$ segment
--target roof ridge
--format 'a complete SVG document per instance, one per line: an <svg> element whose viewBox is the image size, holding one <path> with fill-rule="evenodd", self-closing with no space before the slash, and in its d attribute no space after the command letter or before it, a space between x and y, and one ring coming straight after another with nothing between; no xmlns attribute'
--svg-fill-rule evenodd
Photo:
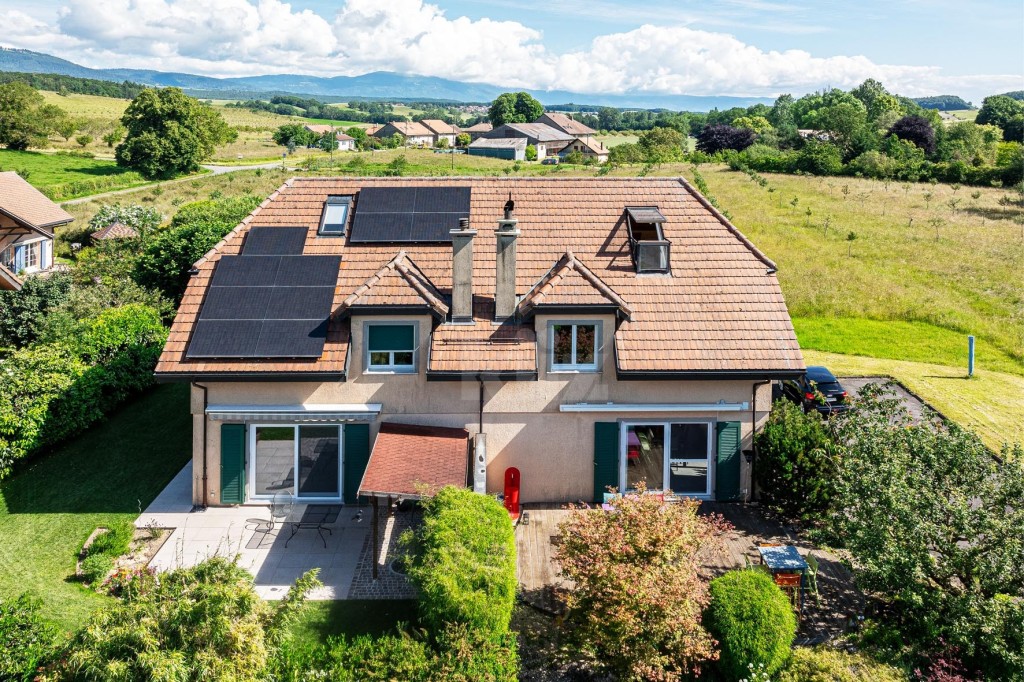
<svg viewBox="0 0 1024 682"><path fill-rule="evenodd" d="M559 282L565 279L565 270L575 272L603 296L620 308L627 318L631 316L632 310L622 297L598 276L594 273L569 249L558 260L555 264L531 289L521 300L519 304L520 313L525 314L538 305L556 288Z"/></svg>
<svg viewBox="0 0 1024 682"><path fill-rule="evenodd" d="M759 249L725 216L714 206L684 178L680 176L677 180L700 204L710 212L745 246L751 251L753 255L766 264L772 272L777 271L778 268L775 262L769 258Z"/></svg>
<svg viewBox="0 0 1024 682"><path fill-rule="evenodd" d="M398 251L397 254L346 297L338 309L350 308L355 305L357 301L381 281L390 272L397 272L402 278L428 306L441 316L446 316L449 309L435 286L403 249ZM429 289L416 278L420 278L429 284Z"/></svg>

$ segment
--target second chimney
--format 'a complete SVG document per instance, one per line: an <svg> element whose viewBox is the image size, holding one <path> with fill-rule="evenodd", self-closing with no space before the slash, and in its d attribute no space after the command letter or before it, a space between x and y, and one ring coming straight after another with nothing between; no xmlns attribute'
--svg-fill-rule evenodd
<svg viewBox="0 0 1024 682"><path fill-rule="evenodd" d="M500 321L509 318L514 314L516 306L516 260L517 238L520 233L517 227L518 222L514 214L514 204L510 197L509 201L505 204L504 218L498 221L498 227L495 233L496 237L496 262L495 319Z"/></svg>
<svg viewBox="0 0 1024 682"><path fill-rule="evenodd" d="M473 304L472 281L473 257L472 242L476 234L475 230L469 229L469 218L460 218L459 223L459 228L450 231L453 246L452 323L471 323L473 319Z"/></svg>

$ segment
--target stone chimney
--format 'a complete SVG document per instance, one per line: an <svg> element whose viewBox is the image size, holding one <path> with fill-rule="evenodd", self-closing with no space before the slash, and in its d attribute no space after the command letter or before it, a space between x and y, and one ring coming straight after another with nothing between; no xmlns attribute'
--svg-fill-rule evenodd
<svg viewBox="0 0 1024 682"><path fill-rule="evenodd" d="M514 314L516 306L516 257L517 239L520 233L517 227L518 222L514 214L514 203L510 197L504 208L504 218L498 221L498 227L496 231L496 264L495 319L499 321L507 319Z"/></svg>
<svg viewBox="0 0 1024 682"><path fill-rule="evenodd" d="M459 228L450 231L453 246L452 303L452 323L472 323L473 301L472 284L473 254L472 243L477 231L469 229L469 218L459 218Z"/></svg>

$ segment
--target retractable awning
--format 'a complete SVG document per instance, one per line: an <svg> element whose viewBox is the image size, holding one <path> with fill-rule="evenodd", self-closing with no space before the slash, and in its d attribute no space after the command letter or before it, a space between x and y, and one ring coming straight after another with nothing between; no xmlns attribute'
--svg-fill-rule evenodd
<svg viewBox="0 0 1024 682"><path fill-rule="evenodd" d="M211 420L222 421L300 422L304 423L313 422L364 422L373 421L381 411L381 404L325 404L277 405L214 404L209 404L206 409L206 414Z"/></svg>
<svg viewBox="0 0 1024 682"><path fill-rule="evenodd" d="M361 496L417 498L430 494L447 485L467 487L469 463L468 434L466 429L403 424L384 422L381 426L372 450L359 490Z"/></svg>

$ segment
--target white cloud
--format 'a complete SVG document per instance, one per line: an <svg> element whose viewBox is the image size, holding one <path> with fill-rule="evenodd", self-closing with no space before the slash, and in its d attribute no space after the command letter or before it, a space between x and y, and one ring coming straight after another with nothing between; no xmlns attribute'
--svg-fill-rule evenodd
<svg viewBox="0 0 1024 682"><path fill-rule="evenodd" d="M830 86L847 88L873 76L891 89L910 96L955 92L972 96L1019 87L1021 75L944 76L938 68L877 64L864 56L816 57L803 50L765 51L727 34L686 27L645 25L630 31L598 36L584 49L558 54L546 49L541 33L520 22L448 17L439 7L419 0L347 0L330 19L277 0L68 0L54 23L46 23L17 10L0 11L0 42L57 54L89 66L146 68L186 71L223 77L269 73L307 73L317 75L356 75L379 69L506 86L597 93L645 92L670 94L770 96L785 92L801 93Z"/></svg>

